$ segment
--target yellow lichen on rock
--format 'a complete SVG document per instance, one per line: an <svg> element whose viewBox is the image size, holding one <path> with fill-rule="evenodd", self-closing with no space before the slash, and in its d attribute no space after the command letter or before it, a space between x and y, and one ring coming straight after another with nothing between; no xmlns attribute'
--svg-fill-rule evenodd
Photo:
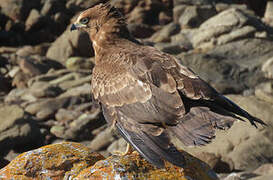
<svg viewBox="0 0 273 180"><path fill-rule="evenodd" d="M0 179L32 180L41 179L60 180L58 179L89 180L99 180L104 179L109 180L132 179L140 180L144 179L159 180L214 180L218 179L214 172L210 169L208 165L184 151L181 151L185 160L185 167L183 168L178 167L167 162L165 164L166 168L162 169L159 169L149 163L145 160L136 152L130 154L125 156L111 156L106 159L98 153L91 152L90 149L78 143L68 142L61 142L63 143L54 144L42 147L22 154L15 158L12 162L2 169L0 171Z"/></svg>
<svg viewBox="0 0 273 180"><path fill-rule="evenodd" d="M129 180L134 179L138 179L169 180L214 180L218 179L215 173L210 169L208 165L198 159L183 151L182 150L185 160L185 168L180 168L171 164L166 162L166 169L159 169L155 167L143 159L139 154L135 152L129 155L123 156L112 156L104 160L98 161L95 165L84 170L76 177L79 179L100 179L104 178L108 180L128 179Z"/></svg>
<svg viewBox="0 0 273 180"><path fill-rule="evenodd" d="M14 179L18 180L43 179L48 179L55 180L66 178L72 178L78 175L81 170L93 165L93 164L99 160L104 159L104 157L97 153L93 153L85 146L78 143L68 142L61 142L63 143L54 144L42 147L38 149L26 152L18 156L7 166L0 170L0 179Z"/></svg>

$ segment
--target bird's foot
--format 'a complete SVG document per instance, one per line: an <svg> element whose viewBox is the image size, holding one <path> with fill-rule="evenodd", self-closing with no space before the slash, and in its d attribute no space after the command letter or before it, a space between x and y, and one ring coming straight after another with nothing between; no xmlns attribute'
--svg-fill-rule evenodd
<svg viewBox="0 0 273 180"><path fill-rule="evenodd" d="M128 142L126 148L125 152L117 151L115 151L112 153L113 155L122 156L130 155L131 154L135 151L129 143Z"/></svg>

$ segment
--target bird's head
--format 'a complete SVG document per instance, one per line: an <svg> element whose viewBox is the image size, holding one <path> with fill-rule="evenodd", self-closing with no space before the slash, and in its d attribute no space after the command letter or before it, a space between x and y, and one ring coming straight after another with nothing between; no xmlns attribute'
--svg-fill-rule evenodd
<svg viewBox="0 0 273 180"><path fill-rule="evenodd" d="M101 3L84 11L80 13L77 19L72 25L70 31L77 30L83 30L89 32L87 33L92 33L91 30L94 33L98 32L104 25L108 25L108 29L112 28L114 26L116 27L117 24L121 26L126 25L125 21L123 17L120 12L116 9L109 3L103 4Z"/></svg>

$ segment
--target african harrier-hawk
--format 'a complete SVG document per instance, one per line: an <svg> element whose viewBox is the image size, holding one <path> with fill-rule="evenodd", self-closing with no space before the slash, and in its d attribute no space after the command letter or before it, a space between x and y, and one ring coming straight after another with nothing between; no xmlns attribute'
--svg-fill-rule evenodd
<svg viewBox="0 0 273 180"><path fill-rule="evenodd" d="M252 125L256 126L255 122L265 125L265 123L259 119L252 116L234 103L219 93L188 68L179 64L177 59L152 47L142 45L132 38L126 26L124 18L115 8L108 4L99 4L82 12L72 26L70 30L83 29L88 33L92 41L95 52L95 65L92 76L92 92L95 100L99 101L102 107L105 118L109 124L116 126L121 135L147 160L158 167L164 167L164 159L178 166L183 167L184 160L181 154L170 141L170 135L174 135L182 142L186 145L204 145L211 142L215 135L215 129L228 129L236 119L242 120L239 116L243 117L249 120Z"/></svg>

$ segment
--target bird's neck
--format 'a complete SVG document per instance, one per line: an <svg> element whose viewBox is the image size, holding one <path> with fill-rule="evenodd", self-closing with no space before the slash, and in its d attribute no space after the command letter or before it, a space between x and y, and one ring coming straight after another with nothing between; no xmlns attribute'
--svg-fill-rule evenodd
<svg viewBox="0 0 273 180"><path fill-rule="evenodd" d="M90 39L91 39L93 43L93 47L95 51L95 55L101 54L106 51L110 48L111 48L118 45L121 41L125 40L129 40L129 41L133 39L130 34L127 28L125 23L121 22L117 19L111 18L113 19L110 19L101 26L96 29L93 29L93 32L90 32Z"/></svg>

